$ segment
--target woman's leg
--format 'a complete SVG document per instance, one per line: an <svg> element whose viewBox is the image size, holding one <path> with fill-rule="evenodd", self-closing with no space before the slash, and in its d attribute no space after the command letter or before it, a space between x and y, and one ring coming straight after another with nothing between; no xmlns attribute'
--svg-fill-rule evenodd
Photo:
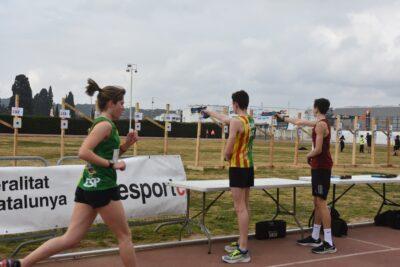
<svg viewBox="0 0 400 267"><path fill-rule="evenodd" d="M75 203L69 226L67 232L63 235L59 237L54 238L46 242L23 259L21 261L23 267L28 267L57 253L75 246L79 243L86 233L93 222L97 214L95 210L90 206L86 204L80 203Z"/></svg>
<svg viewBox="0 0 400 267"><path fill-rule="evenodd" d="M125 267L133 267L137 266L136 260L136 256L134 247L132 243L131 232L127 220L123 206L121 201L112 201L107 205L97 209L104 222L115 235L118 240L119 244L119 253Z"/></svg>

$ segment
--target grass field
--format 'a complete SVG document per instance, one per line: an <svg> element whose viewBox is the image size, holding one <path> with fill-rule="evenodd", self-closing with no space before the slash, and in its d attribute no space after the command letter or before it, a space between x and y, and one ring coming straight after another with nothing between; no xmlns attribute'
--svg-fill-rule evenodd
<svg viewBox="0 0 400 267"><path fill-rule="evenodd" d="M256 178L267 177L280 177L296 179L300 176L309 175L309 167L304 163L306 154L312 146L308 143L301 143L308 151L299 151L299 161L302 165L298 167L292 167L294 152L294 144L282 141L275 143L274 168L260 167L268 164L269 146L268 141L256 140L254 148L255 163L258 167L256 171ZM378 197L365 186L357 186L348 193L338 204L337 208L346 222L359 222L372 220L380 204ZM213 235L233 234L237 233L236 221L230 194L226 193L210 210L206 218L206 223ZM60 145L60 138L56 136L19 136L18 155L30 155L41 156L49 160L51 164L55 164L59 157ZM165 227L158 233L153 232L155 225L132 227L133 241L137 244L176 240L179 229L178 225ZM250 231L254 231L255 222L271 218L275 212L273 202L258 191L252 191L250 200L252 212ZM334 169L334 174L358 174L375 172L394 173L400 173L399 168L383 168L378 165L386 163L386 147L377 147L376 159L377 166L373 167L362 166L356 167L342 166ZM180 154L185 165L194 164L195 152L195 139L169 139L169 154ZM202 166L210 166L219 164L220 158L221 144L219 140L206 139L201 141L201 149L200 162ZM79 249L99 248L116 246L116 240L109 231L90 233L82 243ZM312 199L310 195L310 189L298 189L297 198L297 207L298 215L303 225L305 225L312 210ZM138 149L139 155L163 154L163 138L144 138L139 142ZM187 170L186 172L188 179L208 179L227 178L227 170L208 169L202 172ZM12 135L0 135L0 156L12 156L13 139ZM66 141L66 155L76 155L83 138L67 136ZM7 255L18 245L14 242L8 243L0 242L0 257ZM347 145L345 151L340 154L339 163L351 163L351 145ZM399 186L387 186L388 194L391 198L400 202ZM291 189L281 190L281 200L289 209L291 202ZM192 193L192 213L200 210L200 194ZM357 164L366 164L370 162L370 154L357 154ZM196 238L202 236L199 229L193 228L193 235L186 234L185 238ZM288 223L290 227L294 226L294 220L289 216L282 216ZM38 245L32 245L25 248L21 254L25 254L33 249ZM400 157L392 157L392 163L400 166ZM0 162L0 166L10 166L12 162ZM210 201L214 195L210 193L209 197ZM332 146L332 155L334 152L334 146ZM344 188L338 188L340 192ZM127 153L132 154L132 150Z"/></svg>

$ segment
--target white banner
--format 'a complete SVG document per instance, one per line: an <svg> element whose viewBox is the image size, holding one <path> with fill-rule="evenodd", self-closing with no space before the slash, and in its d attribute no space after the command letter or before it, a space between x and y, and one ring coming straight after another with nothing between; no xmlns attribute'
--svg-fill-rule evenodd
<svg viewBox="0 0 400 267"><path fill-rule="evenodd" d="M83 165L66 165L62 166L40 167L0 167L0 235L21 233L59 228L68 226L74 203L75 190L84 167ZM186 180L184 169L180 156L140 156L124 159L128 168L122 172L118 171L118 182L127 217L134 219L153 217L164 215L184 215L186 210L186 193L184 189L171 188L166 185L167 180Z"/></svg>

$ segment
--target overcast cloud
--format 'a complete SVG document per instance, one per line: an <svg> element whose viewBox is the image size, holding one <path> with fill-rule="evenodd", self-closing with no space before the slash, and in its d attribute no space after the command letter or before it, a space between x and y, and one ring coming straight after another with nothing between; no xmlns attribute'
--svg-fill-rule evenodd
<svg viewBox="0 0 400 267"><path fill-rule="evenodd" d="M167 102L174 108L183 108L190 104L229 104L230 93L238 89L246 89L250 94L252 105L279 106L308 107L316 97L329 97L334 107L354 105L400 105L400 1L238 1L227 0L201 1L117 1L113 0L81 1L76 0L62 1L46 0L30 1L0 0L0 98L10 97L15 76L22 73L28 75L34 95L42 88L53 87L56 103L69 91L73 92L76 103L90 103L90 98L83 93L86 80L89 76L101 85L116 84L129 88L129 77L125 70L127 63L137 63L138 71L134 78L134 102L139 101L142 107L150 108L153 96L157 107L164 107Z"/></svg>

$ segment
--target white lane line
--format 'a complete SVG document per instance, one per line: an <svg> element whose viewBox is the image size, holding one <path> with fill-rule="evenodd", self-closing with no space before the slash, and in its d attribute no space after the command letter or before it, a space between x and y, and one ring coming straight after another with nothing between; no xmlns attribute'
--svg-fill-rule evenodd
<svg viewBox="0 0 400 267"><path fill-rule="evenodd" d="M392 247L377 243L363 240L354 238L346 237L346 239L348 239L356 241L363 243L372 245L385 248L390 249L397 249L394 247Z"/></svg>
<svg viewBox="0 0 400 267"><path fill-rule="evenodd" d="M346 258L357 256L372 254L380 253L385 252L395 251L399 251L400 249L400 248L395 248L393 249L387 249L371 251L355 253L344 255L337 256L324 258L320 259L316 259L303 261L292 262L283 264L273 265L267 265L264 267L278 267L291 266L300 264L304 264L318 262Z"/></svg>

